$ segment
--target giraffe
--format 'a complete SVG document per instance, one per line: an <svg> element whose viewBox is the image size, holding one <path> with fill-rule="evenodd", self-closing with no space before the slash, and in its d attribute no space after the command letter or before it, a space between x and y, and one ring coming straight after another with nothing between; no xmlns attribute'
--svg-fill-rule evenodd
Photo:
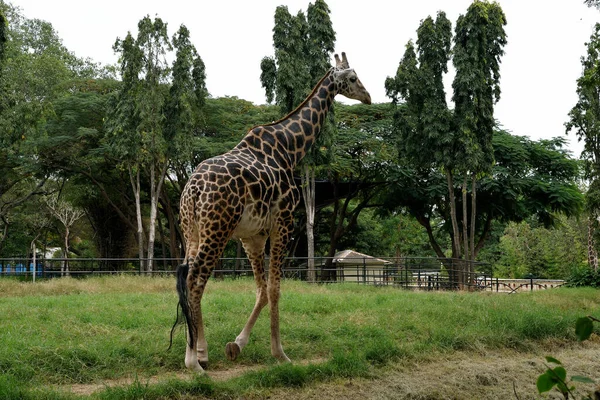
<svg viewBox="0 0 600 400"><path fill-rule="evenodd" d="M227 343L225 351L228 359L234 361L247 344L252 329L262 309L268 304L270 309L271 354L281 361L290 362L282 347L279 326L280 267L293 230L293 212L301 197L293 177L294 168L314 142L336 95L340 94L367 104L371 103L370 95L349 65L344 52L341 59L335 54L336 66L331 68L316 85L309 96L293 111L279 121L251 128L240 143L227 153L204 161L198 165L182 191L180 203L180 222L186 246L185 263L177 268L177 289L183 316L188 328L185 367L202 374L208 363L208 351L201 311L201 301L206 284L228 241L232 238L240 239L251 263L257 288L255 304L245 325L235 341ZM264 269L266 239L270 239L270 254L268 279Z"/></svg>

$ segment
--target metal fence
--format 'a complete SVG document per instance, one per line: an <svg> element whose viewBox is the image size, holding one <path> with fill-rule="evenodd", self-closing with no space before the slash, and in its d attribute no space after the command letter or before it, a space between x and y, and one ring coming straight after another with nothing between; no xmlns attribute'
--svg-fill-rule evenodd
<svg viewBox="0 0 600 400"><path fill-rule="evenodd" d="M513 293L526 290L537 290L560 286L565 282L538 279L510 280L493 277L490 264L452 259L410 257L406 258L385 258L357 257L341 259L318 257L315 261L315 273L316 281L325 283L344 282L368 285L389 286L414 290L452 290L456 289L479 290ZM32 259L22 258L0 258L0 276L11 276L29 280L34 275L40 278L53 278L65 276L77 277L113 274L140 274L161 275L174 273L181 260L168 258L154 258L152 272L147 272L140 268L140 258L123 259L119 258L68 258L37 259L35 270ZM246 258L222 258L212 272L213 279L236 278L254 275L249 262ZM282 275L284 279L308 280L308 258L286 258L282 267ZM265 261L265 269L268 274L268 257ZM148 260L142 259L142 265Z"/></svg>

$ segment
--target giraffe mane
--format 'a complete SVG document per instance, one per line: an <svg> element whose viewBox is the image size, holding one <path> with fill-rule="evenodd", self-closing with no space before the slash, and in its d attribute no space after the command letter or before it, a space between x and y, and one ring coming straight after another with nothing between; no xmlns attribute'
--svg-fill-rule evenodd
<svg viewBox="0 0 600 400"><path fill-rule="evenodd" d="M314 87L311 92L300 105L298 105L295 109L276 121L268 124L264 124L255 126L250 129L250 131L255 128L259 126L272 126L282 122L288 118L299 110L304 107L317 91L323 81L333 73L337 68L333 67L328 70L328 71L318 82Z"/></svg>

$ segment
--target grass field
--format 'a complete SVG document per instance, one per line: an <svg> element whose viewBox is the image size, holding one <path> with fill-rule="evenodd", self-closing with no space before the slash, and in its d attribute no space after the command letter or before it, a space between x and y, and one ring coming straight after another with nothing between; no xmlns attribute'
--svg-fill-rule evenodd
<svg viewBox="0 0 600 400"><path fill-rule="evenodd" d="M173 277L118 277L59 279L34 284L0 279L0 399L71 399L89 396L85 393L74 393L68 389L78 385L99 384L99 389L88 397L100 399L160 399L261 397L273 393L321 384L331 385L343 379L373 380L396 365L434 362L438 360L485 352L554 351L575 340L574 325L576 318L585 315L600 315L600 291L592 289L558 289L513 295L487 293L413 292L351 284L315 285L292 281L282 282L281 330L284 349L294 363L280 365L270 356L268 310L259 318L248 345L236 362L227 361L224 354L225 343L234 339L244 325L254 302L254 283L250 280L210 281L202 304L209 350L209 376L190 378L184 371L185 334L178 330L172 350L168 352L170 329L175 318L176 298ZM157 376L166 377L161 382L149 379ZM228 379L226 371L239 371ZM219 373L222 379L211 379Z"/></svg>

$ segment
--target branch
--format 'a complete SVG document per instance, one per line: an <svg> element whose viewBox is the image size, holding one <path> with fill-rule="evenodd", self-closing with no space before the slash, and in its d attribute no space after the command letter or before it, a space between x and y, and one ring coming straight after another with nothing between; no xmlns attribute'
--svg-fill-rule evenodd
<svg viewBox="0 0 600 400"><path fill-rule="evenodd" d="M520 400L520 398L517 393L516 388L516 384L514 380L513 383L513 390L514 394L517 399L518 400Z"/></svg>
<svg viewBox="0 0 600 400"><path fill-rule="evenodd" d="M48 177L44 177L44 179L38 183L38 185L28 194L22 198L16 200L12 202L7 202L3 205L1 210L0 208L0 214L4 215L4 214L8 209L16 207L30 199L32 196L40 194L45 194L48 192L42 191L38 191L45 183Z"/></svg>
<svg viewBox="0 0 600 400"><path fill-rule="evenodd" d="M487 217L482 234L479 239L474 251L474 257L475 259L478 253L484 245L488 238L491 230L491 224L493 220L493 217L491 213L487 215Z"/></svg>
<svg viewBox="0 0 600 400"><path fill-rule="evenodd" d="M430 223L429 219L421 215L416 215L417 221L426 229L430 243L437 256L441 258L446 258L445 254L435 239Z"/></svg>
<svg viewBox="0 0 600 400"><path fill-rule="evenodd" d="M125 214L121 210L111 199L101 183L96 180L92 174L86 171L81 171L82 174L86 176L99 188L103 198L110 204L117 213L123 222L125 222L133 231L137 231L137 229Z"/></svg>

